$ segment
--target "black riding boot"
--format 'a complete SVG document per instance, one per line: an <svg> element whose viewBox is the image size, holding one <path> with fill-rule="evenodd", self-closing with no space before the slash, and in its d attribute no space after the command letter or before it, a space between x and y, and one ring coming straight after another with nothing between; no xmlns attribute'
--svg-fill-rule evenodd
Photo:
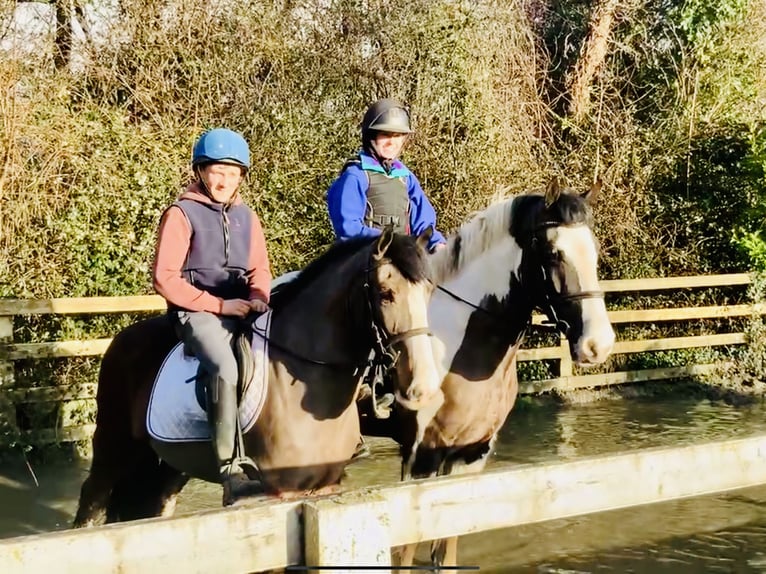
<svg viewBox="0 0 766 574"><path fill-rule="evenodd" d="M208 382L208 406L207 413L211 432L212 444L219 467L220 479L223 486L223 506L232 505L236 498L252 491L259 491L263 488L259 482L253 483L260 477L257 465L242 453L235 452L238 431L236 386L218 377Z"/></svg>

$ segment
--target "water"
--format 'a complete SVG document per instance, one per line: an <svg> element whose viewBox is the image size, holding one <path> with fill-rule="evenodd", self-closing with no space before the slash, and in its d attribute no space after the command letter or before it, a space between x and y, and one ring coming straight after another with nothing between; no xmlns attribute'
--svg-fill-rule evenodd
<svg viewBox="0 0 766 574"><path fill-rule="evenodd" d="M766 573L766 485L727 493L570 518L462 537L459 548L460 563L479 565L482 572L513 574L517 573L664 572L685 573L718 572ZM766 433L766 405L760 404L736 407L697 399L665 398L606 401L582 405L533 407L514 412L501 434L496 454L490 464L493 469L521 463L549 462L650 447L684 445ZM36 487L28 470L22 463L0 470L0 537L9 537L68 528L76 508L80 485L87 472L87 462L49 464L34 470L40 485ZM399 471L396 445L384 439L371 439L373 456L350 467L346 487L396 483ZM220 487L192 480L180 496L177 514L220 507ZM427 558L427 546L422 544L419 560Z"/></svg>

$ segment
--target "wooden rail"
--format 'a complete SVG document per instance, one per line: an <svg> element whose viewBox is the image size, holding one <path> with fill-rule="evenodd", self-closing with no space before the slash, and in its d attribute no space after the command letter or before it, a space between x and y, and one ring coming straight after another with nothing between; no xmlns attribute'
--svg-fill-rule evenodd
<svg viewBox="0 0 766 574"><path fill-rule="evenodd" d="M50 314L69 315L145 312L161 312L166 306L160 296L144 296L80 298L38 300L0 299L0 391L15 404L55 401L64 402L95 397L95 384L83 384L14 388L14 361L26 359L101 356L111 342L109 338L31 343L13 342L14 317ZM558 376L551 379L521 382L521 393L529 394L685 377L695 377L711 372L717 365L680 365L662 368L589 374L575 374L566 339L562 338L558 346L522 349L519 353L519 361L553 360L558 363ZM615 325L640 324L717 319L731 319L766 313L766 304L758 303L753 305L724 305L626 310L609 310L609 317ZM601 286L606 293L646 293L672 290L747 286L751 280L747 273L720 275L602 281ZM746 343L745 333L736 331L707 335L635 340L618 340L613 354L640 353L706 347L738 345ZM26 434L29 441L36 442L65 441L87 438L92 430L91 424L75 427L37 430ZM539 324L543 318L535 315L533 322Z"/></svg>
<svg viewBox="0 0 766 574"><path fill-rule="evenodd" d="M256 501L237 507L174 518L144 520L89 529L20 537L0 541L0 573L52 572L67 574L174 572L204 573L223 572L241 573L296 566L333 567L337 571L374 567L385 572L391 565L390 549L395 546L560 518L753 486L766 482L766 435L689 446L649 449L585 458L574 461L500 468L480 474L422 480L380 488L363 488L328 497L288 502Z"/></svg>

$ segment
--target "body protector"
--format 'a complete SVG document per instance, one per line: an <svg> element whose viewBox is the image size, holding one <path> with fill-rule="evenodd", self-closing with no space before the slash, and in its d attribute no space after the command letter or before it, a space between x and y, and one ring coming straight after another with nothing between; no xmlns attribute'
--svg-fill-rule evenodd
<svg viewBox="0 0 766 574"><path fill-rule="evenodd" d="M367 193L367 210L365 214L365 224L373 228L382 229L389 224L393 224L394 231L399 233L408 234L410 230L409 219L410 202L405 182L400 177L390 177L378 172L366 172L368 176L369 187Z"/></svg>
<svg viewBox="0 0 766 574"><path fill-rule="evenodd" d="M398 233L409 234L410 230L409 218L410 212L410 201L405 177L391 177L381 172L362 169L367 176L368 186L366 195L367 205L364 220L365 225L378 229L383 229L386 225L393 224L394 231ZM341 171L350 165L362 166L361 158L357 156L348 160Z"/></svg>

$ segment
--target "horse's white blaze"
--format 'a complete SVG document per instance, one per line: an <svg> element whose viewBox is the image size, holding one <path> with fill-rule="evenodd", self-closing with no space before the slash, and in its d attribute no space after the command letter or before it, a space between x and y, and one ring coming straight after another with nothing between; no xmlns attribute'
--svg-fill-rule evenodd
<svg viewBox="0 0 766 574"><path fill-rule="evenodd" d="M521 262L522 250L507 232L495 245L463 264L459 272L441 284L444 288L471 303L479 305L486 296L494 296L501 300L508 294L510 287L509 283L512 272L516 272ZM429 322L434 335L433 340L434 352L437 357L442 378L446 375L463 340L469 320L475 309L463 302L458 301L445 293L437 289L432 296L429 306Z"/></svg>
<svg viewBox="0 0 766 574"><path fill-rule="evenodd" d="M578 364L585 365L603 362L612 350L615 340L615 336L603 298L586 298L581 300L583 332L579 340L575 342L575 360ZM598 255L596 245L591 231L586 225L569 227L563 226L551 231L556 234L554 248L563 253L565 258L578 272L579 286L574 288L578 291L600 291L597 273L597 263Z"/></svg>
<svg viewBox="0 0 766 574"><path fill-rule="evenodd" d="M396 393L397 400L405 406L414 410L421 404L427 403L439 393L442 379L439 375L429 334L412 336L404 341L409 357L412 377L409 389L409 397L403 397L398 389ZM410 329L429 328L427 307L430 296L430 286L424 283L414 285L408 290L407 301L407 307L410 313Z"/></svg>

